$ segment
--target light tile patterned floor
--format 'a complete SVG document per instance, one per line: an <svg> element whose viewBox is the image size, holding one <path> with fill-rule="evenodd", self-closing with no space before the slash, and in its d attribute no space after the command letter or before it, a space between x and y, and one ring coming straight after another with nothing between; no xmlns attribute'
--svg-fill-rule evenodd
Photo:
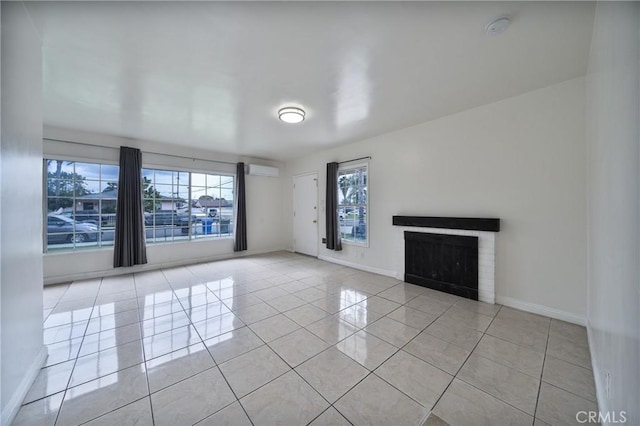
<svg viewBox="0 0 640 426"><path fill-rule="evenodd" d="M585 328L497 305L475 302L384 277L289 253L277 253L47 287L44 292L45 322L44 338L50 355L26 399L13 425L153 425L213 425L330 424L431 425L534 424L574 424L577 410L596 410L594 387Z"/></svg>

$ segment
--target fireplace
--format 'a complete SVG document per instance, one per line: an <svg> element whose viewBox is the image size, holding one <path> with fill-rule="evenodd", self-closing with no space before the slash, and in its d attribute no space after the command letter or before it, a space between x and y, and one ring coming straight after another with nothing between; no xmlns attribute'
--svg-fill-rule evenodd
<svg viewBox="0 0 640 426"><path fill-rule="evenodd" d="M441 291L489 303L495 303L495 285L496 235L500 230L500 218L474 218L415 216L393 216L393 223L399 231L392 241L393 252L399 254L396 258L397 278L405 281Z"/></svg>
<svg viewBox="0 0 640 426"><path fill-rule="evenodd" d="M472 299L478 301L478 237L405 231L405 281L411 283Z"/></svg>

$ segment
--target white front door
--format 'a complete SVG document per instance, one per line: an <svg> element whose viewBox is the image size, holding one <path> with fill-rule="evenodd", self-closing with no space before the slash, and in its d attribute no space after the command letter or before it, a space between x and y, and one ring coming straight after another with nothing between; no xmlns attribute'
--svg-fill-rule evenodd
<svg viewBox="0 0 640 426"><path fill-rule="evenodd" d="M312 256L317 257L318 253L318 209L317 202L318 198L317 173L311 173L302 175L294 176L294 192L293 196L294 202L294 251L300 253Z"/></svg>

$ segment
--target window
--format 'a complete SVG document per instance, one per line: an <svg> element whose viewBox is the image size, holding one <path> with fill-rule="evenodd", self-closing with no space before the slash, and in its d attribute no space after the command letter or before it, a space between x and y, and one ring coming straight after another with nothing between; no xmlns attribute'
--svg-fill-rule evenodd
<svg viewBox="0 0 640 426"><path fill-rule="evenodd" d="M188 240L190 227L189 210L189 172L149 169L142 169L143 203L146 243L167 242L178 240Z"/></svg>
<svg viewBox="0 0 640 426"><path fill-rule="evenodd" d="M119 166L115 165L81 162L62 159L45 159L47 220L46 225L47 252L105 247L113 245L115 229ZM233 235L234 176L158 169L142 169L143 203L146 243L155 243L229 236Z"/></svg>
<svg viewBox="0 0 640 426"><path fill-rule="evenodd" d="M142 169L143 197L146 232L146 243L153 243L229 236L233 235L233 202L234 176L152 169Z"/></svg>
<svg viewBox="0 0 640 426"><path fill-rule="evenodd" d="M225 236L232 235L233 231L233 223L234 213L233 209L234 201L234 177L223 175L217 175L197 173L192 173L191 198L192 212L197 217L201 217L202 227L202 232L198 232L194 233L194 238L200 238L210 236ZM196 226L196 231L200 229Z"/></svg>
<svg viewBox="0 0 640 426"><path fill-rule="evenodd" d="M338 174L338 205L340 234L343 242L348 242L365 245L368 244L368 218L367 214L368 210L368 164L360 164L360 165L340 167Z"/></svg>
<svg viewBox="0 0 640 426"><path fill-rule="evenodd" d="M113 245L115 225L118 173L118 166L114 165L69 161L62 159L45 159L46 177L46 199L47 217L46 226L47 252L101 247Z"/></svg>

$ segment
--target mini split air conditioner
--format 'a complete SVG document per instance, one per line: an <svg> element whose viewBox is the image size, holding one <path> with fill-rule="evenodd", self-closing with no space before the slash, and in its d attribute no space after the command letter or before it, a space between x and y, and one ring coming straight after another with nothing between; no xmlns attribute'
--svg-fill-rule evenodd
<svg viewBox="0 0 640 426"><path fill-rule="evenodd" d="M259 176L274 177L279 177L279 169L276 167L265 166L253 164L249 164L249 175Z"/></svg>

